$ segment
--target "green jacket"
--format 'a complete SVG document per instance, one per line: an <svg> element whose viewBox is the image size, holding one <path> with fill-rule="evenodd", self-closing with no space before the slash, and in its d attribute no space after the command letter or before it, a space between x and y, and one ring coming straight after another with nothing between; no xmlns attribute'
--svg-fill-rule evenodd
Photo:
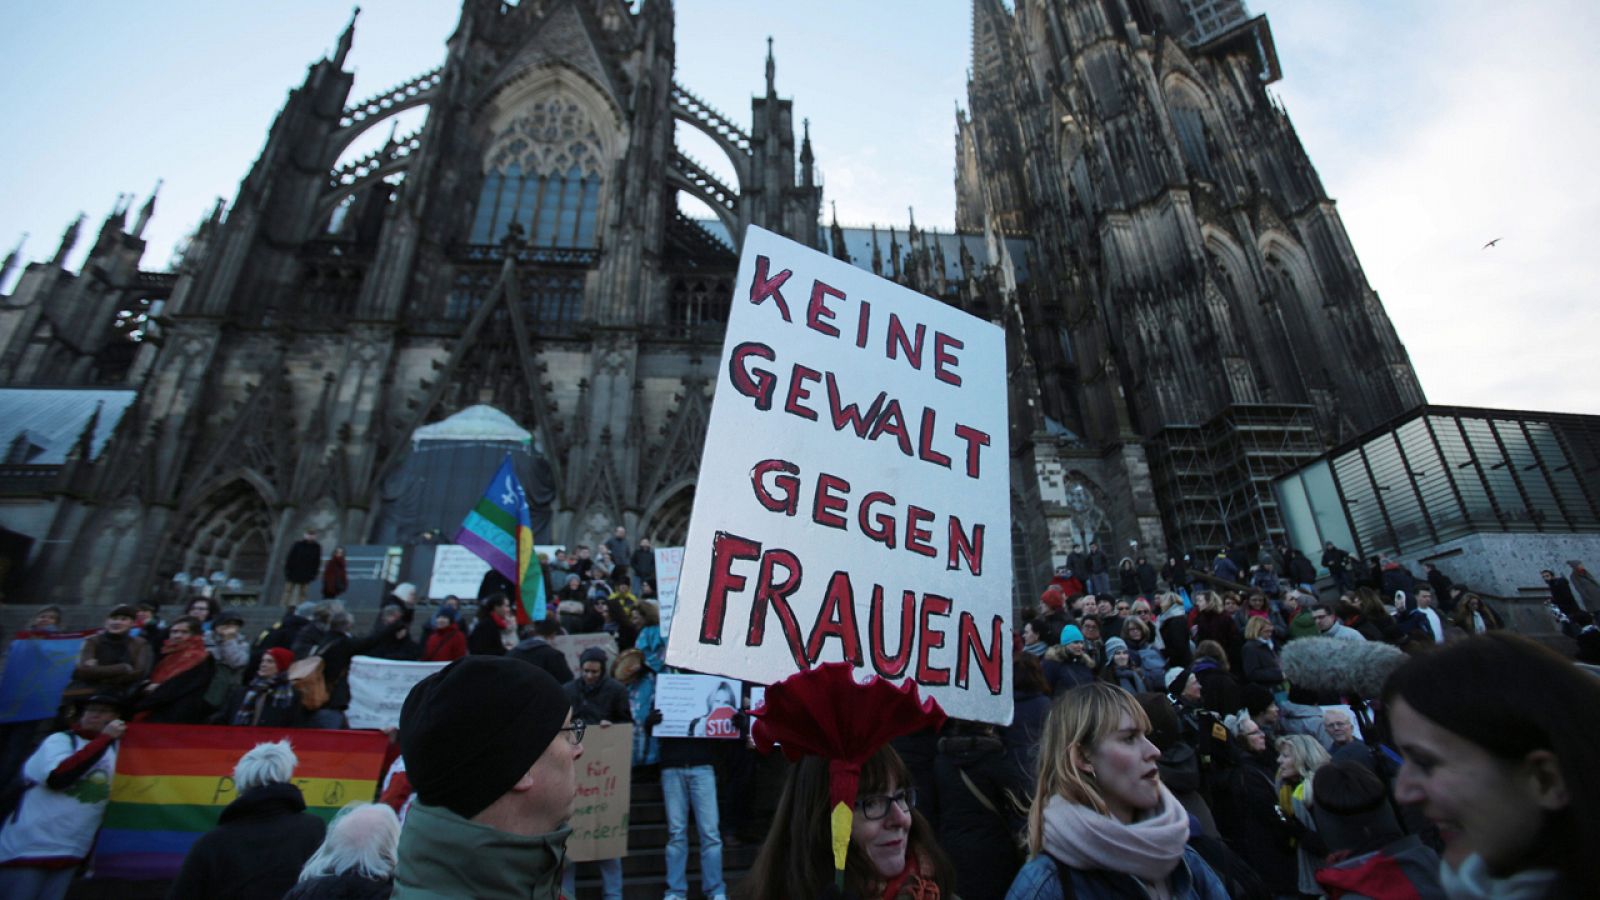
<svg viewBox="0 0 1600 900"><path fill-rule="evenodd" d="M565 846L572 829L564 827L544 835L526 837L507 833L473 822L443 808L417 803L411 805L400 837L393 900L441 900L445 898L527 898L558 900L561 895L561 870L565 860Z"/></svg>
<svg viewBox="0 0 1600 900"><path fill-rule="evenodd" d="M1319 636L1320 632L1309 609L1302 608L1293 620L1289 622L1289 636L1291 640L1306 637L1314 637Z"/></svg>

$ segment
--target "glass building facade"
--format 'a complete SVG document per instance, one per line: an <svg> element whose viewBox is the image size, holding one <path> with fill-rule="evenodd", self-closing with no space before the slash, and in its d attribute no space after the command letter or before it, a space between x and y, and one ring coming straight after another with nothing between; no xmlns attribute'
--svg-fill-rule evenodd
<svg viewBox="0 0 1600 900"><path fill-rule="evenodd" d="M1313 549L1328 541L1363 554L1406 554L1474 532L1600 533L1600 417L1425 405L1275 481L1274 489L1289 537L1296 546Z"/></svg>

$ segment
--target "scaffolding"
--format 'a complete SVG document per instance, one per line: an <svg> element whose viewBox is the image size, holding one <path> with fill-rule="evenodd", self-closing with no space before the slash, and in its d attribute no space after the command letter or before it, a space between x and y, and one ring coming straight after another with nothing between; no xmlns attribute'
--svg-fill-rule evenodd
<svg viewBox="0 0 1600 900"><path fill-rule="evenodd" d="M1149 443L1151 471L1170 548L1206 555L1231 544L1283 540L1285 531L1272 485L1277 478L1321 456L1327 450L1316 428L1313 406L1281 404L1233 404L1204 424L1167 426Z"/></svg>

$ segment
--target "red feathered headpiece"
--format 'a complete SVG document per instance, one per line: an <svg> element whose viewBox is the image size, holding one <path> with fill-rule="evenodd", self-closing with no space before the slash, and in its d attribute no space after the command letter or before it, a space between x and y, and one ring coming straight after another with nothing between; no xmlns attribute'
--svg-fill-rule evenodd
<svg viewBox="0 0 1600 900"><path fill-rule="evenodd" d="M768 688L762 706L751 713L757 720L752 732L757 748L768 753L776 744L792 762L810 754L829 760L829 800L835 870L842 874L862 764L893 738L942 724L947 717L933 698L920 698L916 683L908 681L898 687L876 675L857 683L852 664L838 661L800 672Z"/></svg>

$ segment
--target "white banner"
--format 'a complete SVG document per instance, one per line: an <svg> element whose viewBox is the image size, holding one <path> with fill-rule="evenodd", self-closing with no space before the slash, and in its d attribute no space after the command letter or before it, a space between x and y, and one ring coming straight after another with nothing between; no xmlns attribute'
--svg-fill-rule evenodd
<svg viewBox="0 0 1600 900"><path fill-rule="evenodd" d="M356 656L351 659L348 677L351 699L347 714L350 729L384 729L398 726L401 708L411 688L419 681L449 664L444 662L392 661L363 656Z"/></svg>
<svg viewBox="0 0 1600 900"><path fill-rule="evenodd" d="M655 562L657 595L660 614L660 629L664 638L670 634L670 623L675 611L679 580L684 554L684 547L661 547L654 549L653 553Z"/></svg>
<svg viewBox="0 0 1600 900"><path fill-rule="evenodd" d="M1011 558L1005 334L999 327L753 226L746 234L708 426L667 653L671 665L769 684L821 662L844 660L897 683L912 679L953 717L1004 724L1011 720Z"/></svg>
<svg viewBox="0 0 1600 900"><path fill-rule="evenodd" d="M662 721L652 730L656 737L690 737L724 739L737 739L740 735L732 717L738 712L742 686L741 681L708 675L665 673L657 677L654 699L655 708L662 713Z"/></svg>

